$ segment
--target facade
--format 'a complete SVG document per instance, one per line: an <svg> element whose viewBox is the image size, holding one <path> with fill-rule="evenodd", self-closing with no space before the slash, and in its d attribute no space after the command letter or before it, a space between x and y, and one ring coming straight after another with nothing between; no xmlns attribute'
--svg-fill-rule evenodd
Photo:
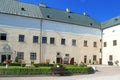
<svg viewBox="0 0 120 80"><path fill-rule="evenodd" d="M57 63L74 64L75 62L79 64L79 63L83 62L87 64L107 64L108 60L107 58L116 54L117 55L117 50L119 49L118 47L115 53L109 50L113 50L109 48L111 48L112 47L106 48L102 45L106 42L108 43L109 41L113 39L114 45L120 45L117 43L119 38L117 36L113 38L112 33L110 34L107 32L114 30L119 32L118 30L119 26L117 25L108 25L109 21L102 23L99 22L90 17L86 14L79 14L71 12L68 8L66 11L50 8L43 4L38 5L40 6L20 2L16 0L0 0L0 52L0 62L4 62L4 60L9 59L10 59L14 62L17 56L20 62L29 63L33 62L36 63L53 63L53 62ZM114 60L119 60L119 56L116 56L115 56ZM11 4L13 5L8 5Z"/></svg>
<svg viewBox="0 0 120 80"><path fill-rule="evenodd" d="M119 61L120 62L119 48L120 46L120 38L119 37L120 33L119 29L120 31L120 24L119 26L120 22L120 17L119 16L114 18L113 18L107 21L102 24L103 26L103 38L102 36L103 44L103 50L102 54L103 64L108 64L108 62L112 62L112 64L115 64L116 61ZM118 64L120 64L119 62Z"/></svg>

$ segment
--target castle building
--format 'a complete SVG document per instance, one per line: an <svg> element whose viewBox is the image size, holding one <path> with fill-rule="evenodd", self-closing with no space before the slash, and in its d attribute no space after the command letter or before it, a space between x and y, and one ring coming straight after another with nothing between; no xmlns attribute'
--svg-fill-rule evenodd
<svg viewBox="0 0 120 80"><path fill-rule="evenodd" d="M72 12L67 8L65 11L47 7L45 4L36 5L20 2L16 0L0 0L0 62L4 62L6 59L10 59L14 62L16 57L18 57L18 60L27 63L32 63L30 62L39 63L45 63L43 62L54 63L52 62L59 63L70 64L79 63L83 62L87 64L106 64L110 60L120 60L118 55L119 49L118 38L119 30L119 17L107 21L102 23L92 18L85 13L81 14L79 14ZM111 44L112 42L113 40L113 45Z"/></svg>

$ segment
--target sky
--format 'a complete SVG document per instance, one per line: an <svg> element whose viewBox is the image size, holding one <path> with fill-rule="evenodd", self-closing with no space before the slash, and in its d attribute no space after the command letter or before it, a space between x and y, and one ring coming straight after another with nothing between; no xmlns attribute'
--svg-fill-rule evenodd
<svg viewBox="0 0 120 80"><path fill-rule="evenodd" d="M47 7L54 8L62 10L66 10L66 8L69 8L71 12L80 13L78 14L83 14L85 12L91 17L101 22L103 22L112 18L117 17L115 16L120 16L120 0L19 0L19 1L28 3L38 5L41 3L43 3L47 5Z"/></svg>

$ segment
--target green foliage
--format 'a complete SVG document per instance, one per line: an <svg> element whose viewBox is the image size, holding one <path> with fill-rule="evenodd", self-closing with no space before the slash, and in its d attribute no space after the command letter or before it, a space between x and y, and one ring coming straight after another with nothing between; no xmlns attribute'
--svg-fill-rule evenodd
<svg viewBox="0 0 120 80"><path fill-rule="evenodd" d="M18 63L18 57L16 57L15 60L16 63Z"/></svg>
<svg viewBox="0 0 120 80"><path fill-rule="evenodd" d="M52 64L34 64L35 67L42 67L43 66L48 67L52 67L54 65Z"/></svg>
<svg viewBox="0 0 120 80"><path fill-rule="evenodd" d="M3 68L1 69L0 70L0 75L35 75L46 74L50 74L50 69L48 68L43 69L45 68L6 68L8 69Z"/></svg>
<svg viewBox="0 0 120 80"><path fill-rule="evenodd" d="M9 66L21 66L21 64L17 63L10 63Z"/></svg>
<svg viewBox="0 0 120 80"><path fill-rule="evenodd" d="M68 73L73 74L87 74L93 69L90 67L72 67L74 68L70 67L72 68L67 68L68 72Z"/></svg>
<svg viewBox="0 0 120 80"><path fill-rule="evenodd" d="M5 67L5 63L0 63L0 75L37 75L46 74L44 75L48 74L52 74L51 69L51 67L55 68L53 67L59 64L56 64L55 65L53 64L34 64L35 67L21 67L26 65L24 64L13 63L9 64L9 68L6 69ZM75 66L73 65L60 64L59 65L66 69L66 73L64 74L87 74L93 69L90 67L88 67L84 65Z"/></svg>

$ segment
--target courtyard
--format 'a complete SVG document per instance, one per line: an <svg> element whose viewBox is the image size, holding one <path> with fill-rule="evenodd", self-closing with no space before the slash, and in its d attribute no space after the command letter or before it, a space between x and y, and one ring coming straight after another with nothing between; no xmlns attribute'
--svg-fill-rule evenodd
<svg viewBox="0 0 120 80"><path fill-rule="evenodd" d="M43 75L29 76L21 76L17 77L19 76L15 77L0 77L0 80L108 80L106 79L111 80L119 80L120 78L120 67L118 66L113 66L99 65L91 65L89 66L94 66L97 70L97 72L93 74L78 75L64 76L50 76L52 75L47 76Z"/></svg>

